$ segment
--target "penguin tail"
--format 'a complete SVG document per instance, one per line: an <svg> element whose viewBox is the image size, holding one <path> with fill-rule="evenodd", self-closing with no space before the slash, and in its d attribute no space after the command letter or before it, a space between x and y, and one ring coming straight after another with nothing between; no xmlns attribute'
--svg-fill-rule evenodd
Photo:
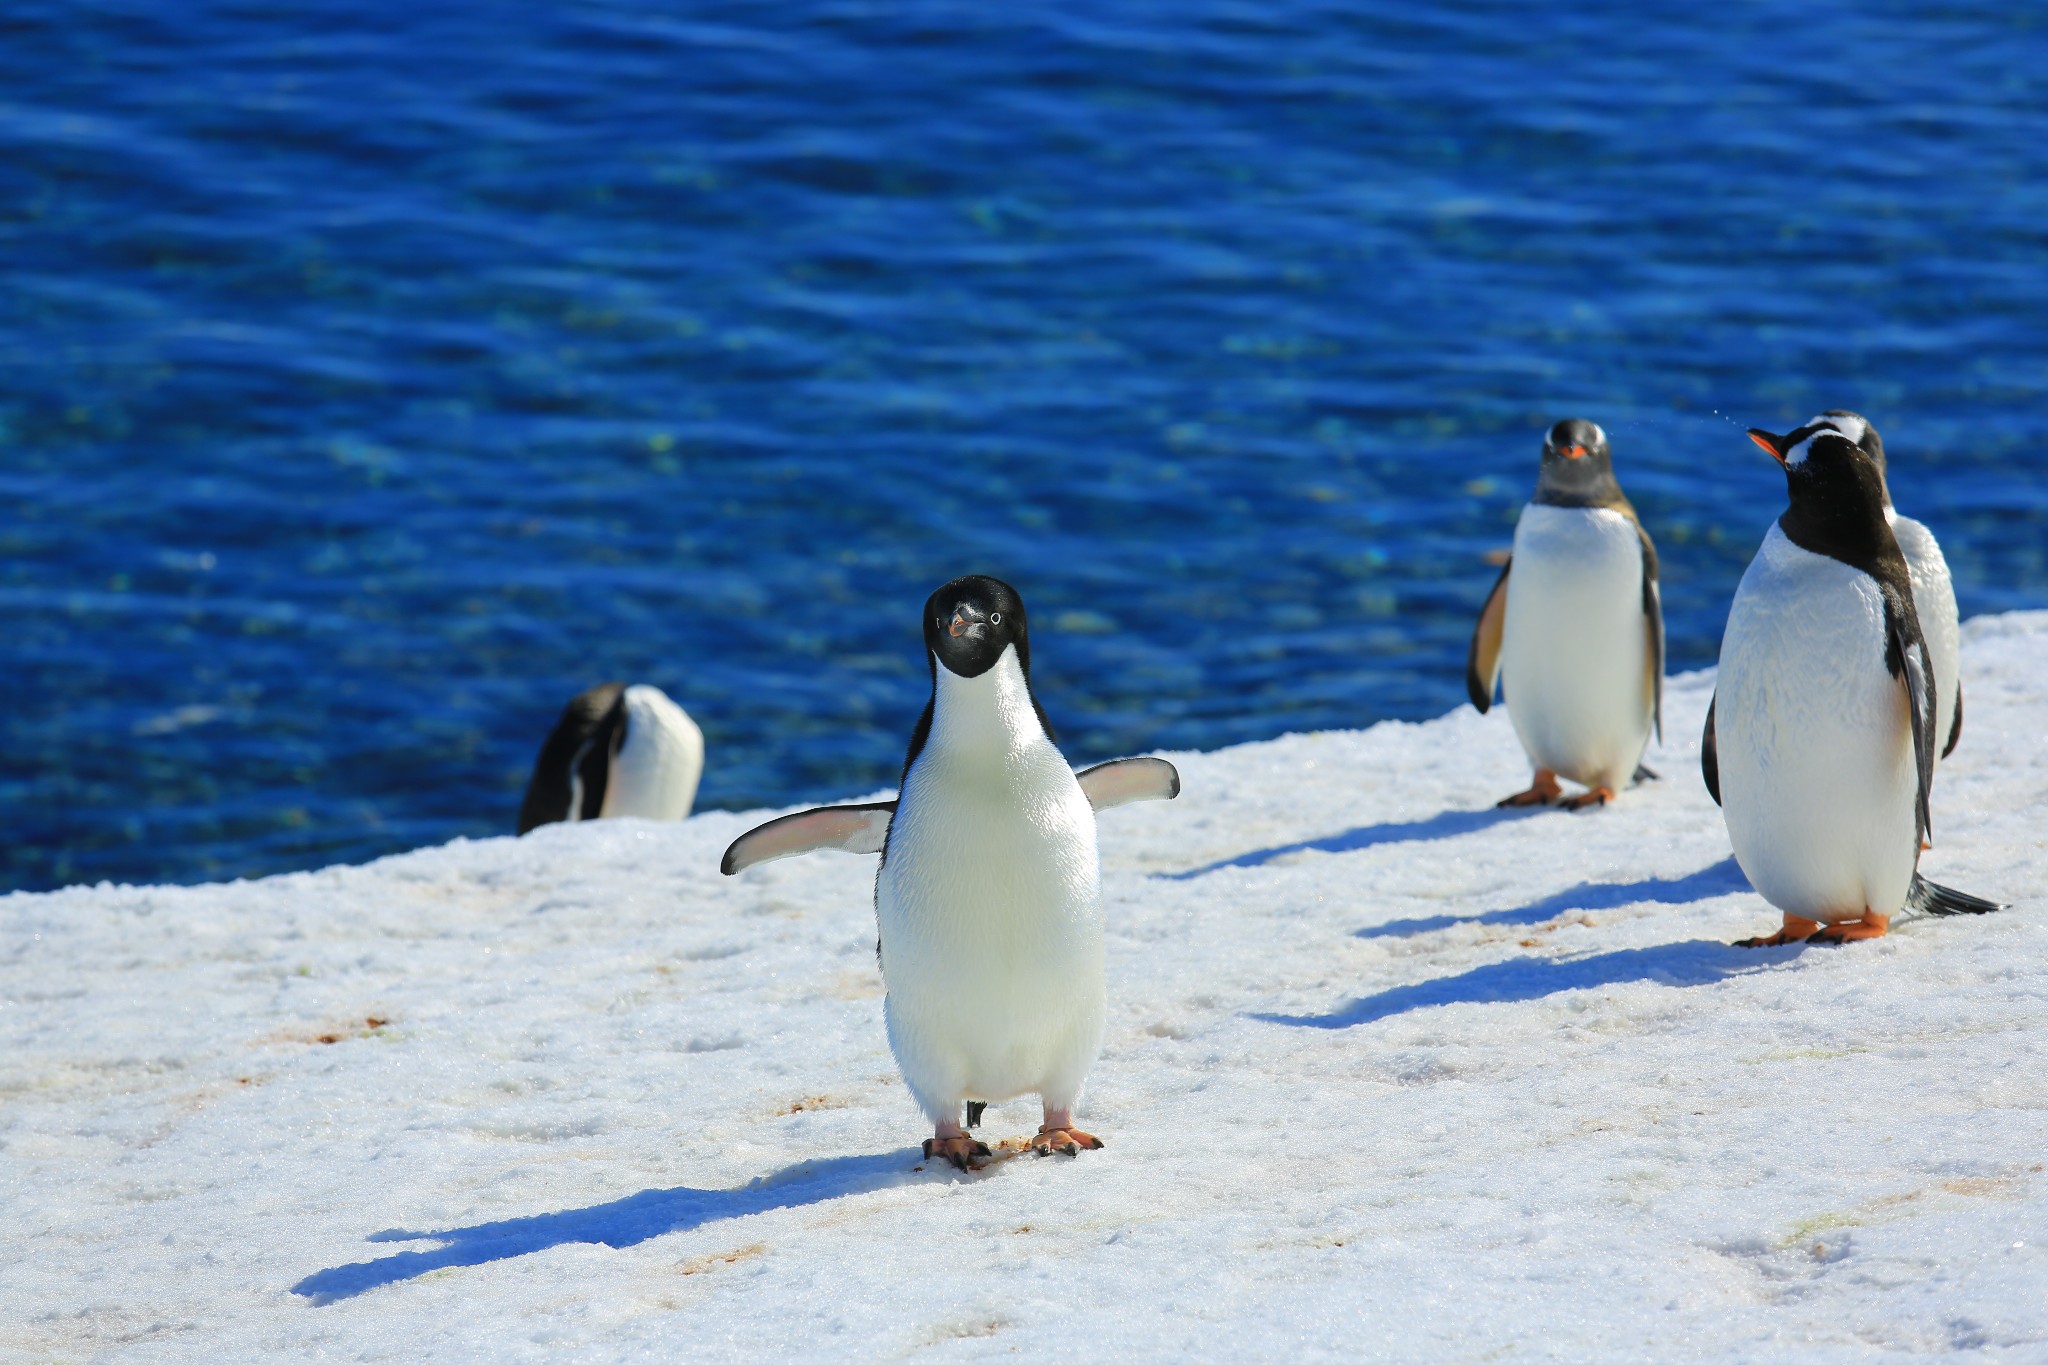
<svg viewBox="0 0 2048 1365"><path fill-rule="evenodd" d="M2007 905L1988 900L1925 880L1916 871L1909 888L1905 904L1910 908L1933 916L1949 916L1965 914L1986 914L2008 909Z"/></svg>
<svg viewBox="0 0 2048 1365"><path fill-rule="evenodd" d="M1632 783L1639 784L1644 782L1661 780L1661 775L1646 764L1639 763L1632 777Z"/></svg>
<svg viewBox="0 0 2048 1365"><path fill-rule="evenodd" d="M978 1101L966 1101L966 1120L965 1127L972 1129L980 1126L987 1103Z"/></svg>

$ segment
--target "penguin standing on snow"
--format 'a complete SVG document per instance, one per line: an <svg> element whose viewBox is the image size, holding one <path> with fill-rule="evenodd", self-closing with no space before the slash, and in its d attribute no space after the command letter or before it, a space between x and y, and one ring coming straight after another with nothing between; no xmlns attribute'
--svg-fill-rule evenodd
<svg viewBox="0 0 2048 1365"><path fill-rule="evenodd" d="M1829 418L1780 436L1755 429L1748 434L1785 469L1790 501L1742 578L1729 613L1701 759L1706 784L1723 811L1735 857L1754 888L1784 914L1780 932L1740 942L1748 948L1804 941L1838 943L1884 935L1894 914L1907 907L1935 914L1986 913L2003 907L1923 880L1916 867L1926 833L1936 742L1935 684L1906 562L1885 517L1883 478L1875 462Z"/></svg>
<svg viewBox="0 0 2048 1365"><path fill-rule="evenodd" d="M659 688L643 684L628 686L614 682L598 685L572 698L540 751L521 808L518 829L520 835L546 823L616 817L679 820L688 816L702 774L704 749L701 731L684 711Z"/></svg>
<svg viewBox="0 0 2048 1365"><path fill-rule="evenodd" d="M1479 712L1487 712L1499 683L1516 732L1536 771L1529 789L1501 800L1500 806L1559 804L1575 809L1606 804L1633 778L1652 775L1640 763L1653 731L1661 734L1661 691L1664 639L1656 549L1614 476L1606 434L1592 422L1570 419L1552 426L1542 450L1537 491L1518 519L1512 552L1479 617L1468 656L1467 691ZM1560 775L1588 788L1584 793L1563 798Z"/></svg>
<svg viewBox="0 0 2048 1365"><path fill-rule="evenodd" d="M1884 487L1884 515L1907 562L1916 609L1927 644L1936 688L1937 713L1935 735L1942 742L1939 757L1944 759L1956 748L1962 724L1959 611L1951 575L1937 539L1923 523L1897 513L1889 493L1885 452L1881 436L1869 421L1853 411L1835 409L1808 420L1808 428L1828 424L1859 445L1874 463Z"/></svg>
<svg viewBox="0 0 2048 1365"><path fill-rule="evenodd" d="M1180 781L1173 765L1154 758L1118 760L1075 774L1060 754L1031 686L1025 606L1015 588L994 578L968 575L940 587L925 604L923 630L932 680L932 695L913 733L896 802L815 809L772 821L735 840L721 866L727 875L763 861L821 848L883 854L875 892L888 1038L910 1092L935 1127L923 1151L965 1169L991 1151L967 1133L987 1104L1034 1092L1043 1100L1043 1122L1029 1146L1040 1154L1100 1148L1101 1141L1075 1126L1073 1110L1099 1049L1105 1018L1104 943L1095 812L1134 800L1174 798Z"/></svg>

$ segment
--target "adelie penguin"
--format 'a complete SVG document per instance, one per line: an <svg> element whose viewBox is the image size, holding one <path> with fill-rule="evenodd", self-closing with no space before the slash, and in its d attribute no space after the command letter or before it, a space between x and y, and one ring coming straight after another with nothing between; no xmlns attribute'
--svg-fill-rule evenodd
<svg viewBox="0 0 2048 1365"><path fill-rule="evenodd" d="M1915 604L1934 672L1937 708L1935 735L1941 742L1940 757L1945 759L1959 742L1963 718L1960 685L1960 640L1959 613L1952 577L1937 539L1923 523L1897 513L1889 491L1884 443L1876 428L1864 416L1836 408L1808 420L1807 427L1830 426L1858 444L1876 466L1884 492L1884 514L1908 566Z"/></svg>
<svg viewBox="0 0 2048 1365"><path fill-rule="evenodd" d="M539 753L520 811L518 831L521 835L545 823L616 817L680 820L689 814L702 773L704 752L702 733L685 711L656 686L610 682L593 687L571 699Z"/></svg>
<svg viewBox="0 0 2048 1365"><path fill-rule="evenodd" d="M888 1039L911 1094L934 1126L923 1153L966 1169L990 1150L968 1134L985 1105L1032 1093L1042 1098L1043 1123L1029 1145L1041 1154L1099 1148L1102 1142L1075 1126L1074 1108L1100 1047L1105 1015L1104 944L1095 812L1132 801L1173 798L1181 787L1174 766L1157 758L1118 759L1075 774L1062 756L1032 689L1026 612L1017 590L995 578L968 575L931 593L922 616L932 693L911 737L897 801L809 810L764 824L732 843L721 865L727 875L771 859L823 848L883 854L875 892Z"/></svg>
<svg viewBox="0 0 2048 1365"><path fill-rule="evenodd" d="M1740 941L1752 948L1802 941L1837 943L1882 936L1902 908L1942 915L1991 912L2002 906L1925 881L1916 870L1928 824L1938 727L1934 676L1904 556L1886 520L1883 475L1868 454L1828 419L1780 436L1754 429L1748 434L1785 469L1790 505L1770 530L1738 587L1727 622L1702 750L1703 777L1723 812L1736 859L1754 888L1784 915L1780 932Z"/></svg>
<svg viewBox="0 0 2048 1365"><path fill-rule="evenodd" d="M1489 710L1498 683L1517 735L1535 770L1529 789L1501 800L1501 806L1560 804L1574 809L1605 804L1637 777L1652 776L1640 763L1653 731L1660 732L1664 639L1656 551L1614 475L1608 439L1599 425L1571 418L1551 427L1542 449L1537 490L1518 518L1512 552L1480 614L1468 654L1467 691L1480 713ZM1585 786L1581 794L1565 797L1560 776Z"/></svg>

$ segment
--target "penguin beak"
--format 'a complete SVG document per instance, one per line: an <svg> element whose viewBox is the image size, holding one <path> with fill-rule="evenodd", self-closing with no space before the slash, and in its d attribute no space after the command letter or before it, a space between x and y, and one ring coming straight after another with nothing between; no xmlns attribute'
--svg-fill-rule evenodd
<svg viewBox="0 0 2048 1365"><path fill-rule="evenodd" d="M1560 453L1568 459L1574 460L1584 458L1587 452L1583 445L1574 444L1557 448Z"/></svg>
<svg viewBox="0 0 2048 1365"><path fill-rule="evenodd" d="M966 604L957 605L948 624L948 635L953 638L980 638L986 634L985 616L980 611Z"/></svg>
<svg viewBox="0 0 2048 1365"><path fill-rule="evenodd" d="M1768 453L1783 466L1786 457L1782 447L1782 439L1760 429L1751 428L1746 433L1753 442Z"/></svg>

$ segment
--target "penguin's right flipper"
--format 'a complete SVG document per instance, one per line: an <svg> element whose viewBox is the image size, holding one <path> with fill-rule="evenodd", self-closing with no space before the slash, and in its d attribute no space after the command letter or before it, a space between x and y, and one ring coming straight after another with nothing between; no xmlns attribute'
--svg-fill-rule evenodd
<svg viewBox="0 0 2048 1365"><path fill-rule="evenodd" d="M1717 691L1711 696L1702 737L1701 764L1703 777L1706 787L1717 806L1722 804L1719 782L1717 742L1715 727L1715 713L1718 697Z"/></svg>
<svg viewBox="0 0 2048 1365"><path fill-rule="evenodd" d="M1180 793L1181 785L1177 769L1165 760L1149 756L1114 760L1094 766L1077 774L1077 780L1096 813L1135 801L1173 799Z"/></svg>
<svg viewBox="0 0 2048 1365"><path fill-rule="evenodd" d="M720 871L729 876L755 864L821 849L833 849L862 854L882 853L897 802L891 802L818 808L774 819L744 834L726 850Z"/></svg>
<svg viewBox="0 0 2048 1365"><path fill-rule="evenodd" d="M1906 898L1906 906L1933 916L1949 916L1963 914L1986 914L2006 909L2010 907L1927 881L1915 871Z"/></svg>
<svg viewBox="0 0 2048 1365"><path fill-rule="evenodd" d="M1483 714L1490 709L1499 678L1508 581L1513 562L1511 555L1503 566L1500 574L1483 607L1475 627L1469 650L1466 682L1469 696L1477 710Z"/></svg>

